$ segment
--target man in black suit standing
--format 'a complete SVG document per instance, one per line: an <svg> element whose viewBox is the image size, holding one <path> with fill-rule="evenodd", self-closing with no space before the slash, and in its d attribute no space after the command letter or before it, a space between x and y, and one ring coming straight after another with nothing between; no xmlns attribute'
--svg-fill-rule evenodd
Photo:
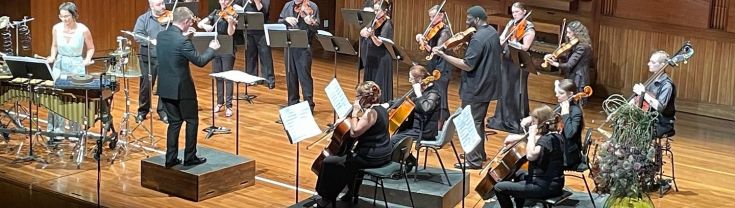
<svg viewBox="0 0 735 208"><path fill-rule="evenodd" d="M197 96L189 65L189 61L200 67L204 66L213 58L215 50L221 46L214 40L209 44L209 48L202 54L198 54L191 41L186 36L193 32L193 14L187 7L179 7L173 13L173 21L168 30L158 33L157 55L159 63L159 73L163 76L159 76L158 92L168 116L169 122L167 133L166 168L172 167L182 162L177 158L178 150L178 139L182 123L186 120L184 160L185 166L202 164L206 162L206 158L196 156L196 133L198 127Z"/></svg>

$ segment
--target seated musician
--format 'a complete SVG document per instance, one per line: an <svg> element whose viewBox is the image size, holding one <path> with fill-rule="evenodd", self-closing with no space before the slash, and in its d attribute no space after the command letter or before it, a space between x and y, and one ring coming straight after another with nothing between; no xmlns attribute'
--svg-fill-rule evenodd
<svg viewBox="0 0 735 208"><path fill-rule="evenodd" d="M544 105L533 110L530 114L530 126L528 132L528 140L526 144L526 157L529 161L528 172L521 170L516 173L512 181L504 181L500 182L494 186L494 191L497 197L498 202L502 208L514 207L512 202L515 201L515 207L523 207L526 198L543 198L561 195L564 184L563 168L562 135L558 132L556 115L550 107ZM508 146L525 137L522 135L509 135L503 143Z"/></svg>
<svg viewBox="0 0 735 208"><path fill-rule="evenodd" d="M587 165L586 161L581 152L582 144L582 135L584 127L584 121L582 109L578 102L573 99L570 99L576 92L578 88L571 79L556 80L554 84L555 86L554 91L559 103L558 109L560 110L561 119L564 125L563 129L561 133L564 139L564 147L565 153L564 164L565 170L575 170L580 165ZM532 119L530 116L521 121L521 126L526 126L530 123Z"/></svg>
<svg viewBox="0 0 735 208"><path fill-rule="evenodd" d="M650 106L652 110L658 111L659 113L655 127L655 137L659 138L667 136L673 136L675 132L674 129L674 125L676 109L675 110L676 89L675 85L669 76L663 71L661 76L654 80L652 84L645 86L639 83L633 87L633 91L638 95L645 94L644 99ZM665 68L669 55L663 51L657 51L652 54L648 63L649 71L653 73L656 73Z"/></svg>
<svg viewBox="0 0 735 208"><path fill-rule="evenodd" d="M381 96L381 91L377 84L371 81L365 81L358 86L356 90L357 98L353 105L352 117L342 118L336 123L346 122L350 128L350 135L358 141L353 152L342 156L329 156L324 159L316 185L316 190L322 198L314 205L317 207L335 206L335 202L338 195L346 185L349 191L340 200L352 200L357 193L362 181L360 180L354 180L358 173L359 169L379 167L388 163L390 160L392 149L389 139L388 131L387 110L378 104Z"/></svg>
<svg viewBox="0 0 735 208"><path fill-rule="evenodd" d="M412 84L414 93L409 97L415 105L412 115L405 120L396 132L390 139L394 147L405 137L414 137L418 143L422 140L435 140L438 132L439 108L442 99L438 91L431 82L425 84L423 80L428 77L431 76L423 66L417 65L411 67L409 74L409 82ZM412 169L416 162L416 158L411 154L407 160L408 172ZM390 103L391 106L398 105L400 100L395 100Z"/></svg>

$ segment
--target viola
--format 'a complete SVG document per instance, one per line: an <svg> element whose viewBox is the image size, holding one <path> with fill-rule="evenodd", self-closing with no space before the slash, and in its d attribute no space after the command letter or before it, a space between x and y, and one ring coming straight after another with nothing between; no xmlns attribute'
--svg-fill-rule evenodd
<svg viewBox="0 0 735 208"><path fill-rule="evenodd" d="M574 38L569 41L568 42L561 45L555 51L551 53L552 57L551 59L557 59L558 55L559 56L570 49L578 43L580 41L576 38ZM550 60L546 59L544 59L544 62L540 65L544 68L548 68L549 66Z"/></svg>
<svg viewBox="0 0 735 208"><path fill-rule="evenodd" d="M470 27L464 31L455 34L446 41L444 43L441 47L442 50L455 48L461 45L467 44L467 42L469 42L476 31L476 28L472 27ZM431 60L435 54L436 53L432 53L424 59L428 60Z"/></svg>
<svg viewBox="0 0 735 208"><path fill-rule="evenodd" d="M508 40L514 40L516 41L522 39L522 38L525 34L527 25L527 19L530 15L532 11L529 11L522 19L515 24L513 26L510 31L501 42L501 44L505 44Z"/></svg>
<svg viewBox="0 0 735 208"><path fill-rule="evenodd" d="M431 48L428 43L427 41L433 39L438 33L445 25L444 22L439 22L428 28L427 32L423 34L424 41L420 41L420 50L430 52Z"/></svg>
<svg viewBox="0 0 735 208"><path fill-rule="evenodd" d="M313 18L315 14L314 9L309 6L309 0L304 0L299 4L295 4L294 8L294 12L298 15L298 17L304 18L308 16Z"/></svg>

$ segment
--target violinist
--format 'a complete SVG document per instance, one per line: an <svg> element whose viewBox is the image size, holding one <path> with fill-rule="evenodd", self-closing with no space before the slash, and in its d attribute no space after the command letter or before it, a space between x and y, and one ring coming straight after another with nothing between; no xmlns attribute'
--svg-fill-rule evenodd
<svg viewBox="0 0 735 208"><path fill-rule="evenodd" d="M275 79L271 49L267 44L264 31L262 30L247 30L246 42L247 47L246 50L246 71L248 74L265 77L265 85L270 89L275 88ZM267 21L269 14L270 4L270 0L240 0L233 5L235 6L244 7L244 12L262 12ZM260 63L260 73L258 73L258 63Z"/></svg>
<svg viewBox="0 0 735 208"><path fill-rule="evenodd" d="M517 171L512 181L501 181L494 186L494 191L501 208L524 207L525 198L543 198L561 195L564 184L563 168L562 137L558 131L556 123L558 119L552 109L548 106L544 106L534 109L530 114L528 135L526 145L526 159L529 161L528 172L521 170ZM504 142L505 146L512 144L526 137L515 135L509 135Z"/></svg>
<svg viewBox="0 0 735 208"><path fill-rule="evenodd" d="M379 85L383 91L382 96L382 101L387 101L392 99L393 84L392 59L386 48L383 46L383 42L379 37L389 39L393 39L393 26L389 16L387 15L391 6L388 0L374 4L374 8L376 15L375 19L371 25L361 29L360 34L362 38L360 50L361 49L360 65L364 67L364 80L369 81L373 81Z"/></svg>
<svg viewBox="0 0 735 208"><path fill-rule="evenodd" d="M452 33L450 27L445 18L446 14L444 11L439 11L439 5L436 5L428 10L428 15L431 21L430 29L426 35L422 34L416 34L416 40L424 49L424 51L431 53L431 48L442 45L452 36ZM442 98L441 101L439 120L438 126L442 126L442 124L449 116L448 103L446 98L448 98L448 87L454 67L439 56L434 56L427 64L427 68L431 70L438 69L442 75L439 80L434 81L435 88L439 91Z"/></svg>
<svg viewBox="0 0 735 208"><path fill-rule="evenodd" d="M198 26L208 32L216 31L218 35L225 35L232 36L235 32L237 25L237 20L235 15L227 10L233 11L232 0L219 0L220 9L216 9L208 16L199 21ZM233 83L222 78L215 78L217 92L216 94L217 98L216 105L212 107L214 112L220 112L222 107L225 106L225 116L229 117L233 115L232 106ZM228 71L233 69L235 61L235 53L236 51L233 43L233 54L219 55L215 55L212 66L212 73Z"/></svg>
<svg viewBox="0 0 735 208"><path fill-rule="evenodd" d="M358 173L358 169L372 168L379 167L388 163L392 152L391 144L389 140L388 130L387 110L378 104L381 94L381 90L378 85L371 81L366 81L357 86L356 92L356 99L353 104L353 108L351 116L347 118L340 118L337 123L346 122L350 128L349 134L354 138L356 138L357 144L354 148L354 152L343 156L328 156L324 159L321 171L316 184L316 190L321 197L314 206L319 207L334 207L338 195L346 185L349 191L339 199L342 201L351 201L353 204L357 202L357 196L362 180L354 180Z"/></svg>
<svg viewBox="0 0 735 208"><path fill-rule="evenodd" d="M664 70L661 76L654 80L653 83L647 86L639 83L634 85L633 90L636 95L643 95L643 100L650 105L650 109L659 112L655 125L655 137L658 138L669 136L673 136L675 134L674 125L676 109L675 107L676 91L676 86ZM648 63L649 71L653 73L656 73L664 69L669 55L664 51L656 51L651 56ZM631 101L639 101L637 98Z"/></svg>
<svg viewBox="0 0 735 208"><path fill-rule="evenodd" d="M569 23L565 29L567 43L577 42L571 49L568 56L566 58L558 59L550 54L545 55L544 59L548 61L550 65L557 67L564 73L566 79L572 79L578 88L578 91L582 91L582 87L589 85L589 77L588 73L589 67L592 57L592 49L588 29L580 22L576 20ZM583 106L586 102L586 98L582 98L579 104Z"/></svg>
<svg viewBox="0 0 735 208"><path fill-rule="evenodd" d="M499 35L497 31L487 23L487 15L484 8L480 6L473 6L467 10L466 23L468 27L476 29L470 40L465 53L465 57L462 59L446 54L441 47L433 47L432 52L440 56L450 64L462 70L461 80L459 93L462 107L470 105L477 131L482 139L477 147L472 151L466 154L466 165L455 164L456 168L480 169L483 163L487 158L484 148L485 135L484 124L489 102L498 98L499 90L497 82L499 78L500 68L501 46L498 41Z"/></svg>
<svg viewBox="0 0 735 208"><path fill-rule="evenodd" d="M407 99L411 99L416 106L415 106L411 116L403 123L391 138L393 146L397 145L403 138L408 137L416 138L417 143L423 140L435 140L439 130L439 109L442 99L441 94L434 84L437 81L426 83L423 82L427 77L432 76L422 65L413 65L409 71L409 82L412 84L414 93ZM410 171L416 163L416 158L411 154L407 160L407 171ZM388 104L395 104L400 99Z"/></svg>
<svg viewBox="0 0 735 208"><path fill-rule="evenodd" d="M501 45L505 40L503 59L501 66L500 81L501 95L496 107L494 116L488 120L488 128L504 131L517 134L522 132L519 122L520 119L527 116L529 111L527 84L528 76L528 72L521 70L518 65L514 64L508 51L508 47L513 47L522 51L528 51L532 44L535 36L535 29L533 23L525 18L528 13L524 4L520 2L515 2L511 7L512 18L508 23L500 36Z"/></svg>
<svg viewBox="0 0 735 208"><path fill-rule="evenodd" d="M287 49L290 60L286 58L287 54L284 54L284 60L290 61L290 64L284 64L288 67L286 76L287 82L288 105L296 104L300 101L299 91L299 85L301 85L303 99L309 102L312 112L315 106L313 99L313 79L311 74L312 56L312 52L310 46L306 48L293 48ZM290 29L298 29L307 31L307 40L312 40L315 36L320 23L319 14L319 10L317 4L308 0L292 0L285 4L280 14L278 22L286 25Z"/></svg>
<svg viewBox="0 0 735 208"><path fill-rule="evenodd" d="M142 75L139 84L139 104L136 119L136 123L145 120L151 108L152 98L151 91L157 79L158 65L156 46L157 42L156 38L159 32L164 31L164 25L157 20L164 14L165 6L162 0L148 0L149 6L149 10L138 17L134 27L134 32L141 35L149 37L150 42L142 39L134 38L140 45L139 65L141 68ZM160 97L156 109L160 120L167 124L167 118Z"/></svg>

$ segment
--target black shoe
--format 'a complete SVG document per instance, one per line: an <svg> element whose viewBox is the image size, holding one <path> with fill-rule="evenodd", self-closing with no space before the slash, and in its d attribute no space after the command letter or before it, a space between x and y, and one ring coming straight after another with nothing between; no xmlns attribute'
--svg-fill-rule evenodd
<svg viewBox="0 0 735 208"><path fill-rule="evenodd" d="M405 164L406 162L406 172L411 172L416 165L417 161L415 157L412 155L411 155L406 159Z"/></svg>
<svg viewBox="0 0 735 208"><path fill-rule="evenodd" d="M480 166L473 165L466 163L464 165L466 169L470 169L475 170L483 168ZM460 163L455 163L454 167L457 169L462 169L462 167Z"/></svg>
<svg viewBox="0 0 735 208"><path fill-rule="evenodd" d="M138 113L136 117L135 116L136 123L139 123L146 119L147 115L147 113Z"/></svg>
<svg viewBox="0 0 735 208"><path fill-rule="evenodd" d="M312 207L318 208L322 208L333 207L334 203L334 202L327 200L323 198L319 198L321 199L316 200L316 204L315 202Z"/></svg>
<svg viewBox="0 0 735 208"><path fill-rule="evenodd" d="M346 202L348 202L354 205L355 204L357 204L357 198L355 197L351 194L345 194L340 197L339 196L339 201Z"/></svg>
<svg viewBox="0 0 735 208"><path fill-rule="evenodd" d="M166 162L165 166L166 168L170 168L174 166L178 165L182 163L182 160L177 158L172 163Z"/></svg>
<svg viewBox="0 0 735 208"><path fill-rule="evenodd" d="M275 87L275 83L273 82L268 82L267 85L268 89L274 89Z"/></svg>
<svg viewBox="0 0 735 208"><path fill-rule="evenodd" d="M190 166L197 165L201 164L206 163L206 158L202 157L195 157L195 159L193 159L190 161L186 161L184 162L184 166Z"/></svg>

